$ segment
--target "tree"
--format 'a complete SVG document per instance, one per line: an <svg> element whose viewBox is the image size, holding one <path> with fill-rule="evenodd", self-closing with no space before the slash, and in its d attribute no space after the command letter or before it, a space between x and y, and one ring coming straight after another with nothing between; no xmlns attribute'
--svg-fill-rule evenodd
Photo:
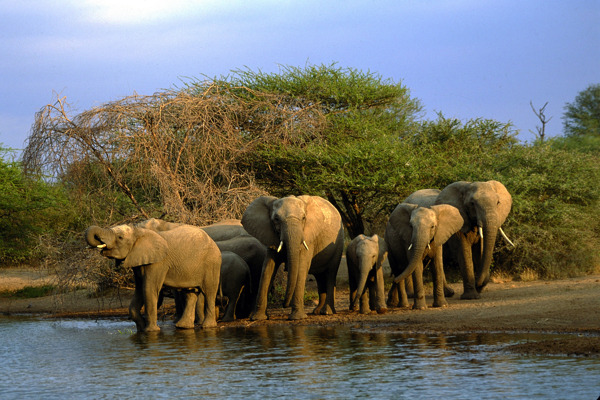
<svg viewBox="0 0 600 400"><path fill-rule="evenodd" d="M574 103L567 103L564 108L565 112L563 116L564 132L566 136L582 136L586 135L595 136L600 136L600 84L592 84L586 89L580 92L576 97Z"/></svg>
<svg viewBox="0 0 600 400"><path fill-rule="evenodd" d="M242 169L254 171L258 180L275 195L300 194L320 195L329 199L340 212L345 226L352 237L371 229L370 225L388 215L391 207L397 203L402 184L401 175L415 169L410 164L415 155L402 139L413 135L418 125L416 119L421 109L419 101L411 98L406 87L375 74L330 64L301 68L283 67L279 73L269 74L247 70L239 71L217 83L217 85L248 88L247 94L255 96L269 94L280 102L277 107L296 109L299 115L310 116L304 123L305 127L293 130L293 136L262 138L258 147L239 165ZM301 120L297 118L290 122L296 125ZM390 175L390 168L398 171Z"/></svg>
<svg viewBox="0 0 600 400"><path fill-rule="evenodd" d="M541 126L536 126L536 133L534 133L539 140L539 141L543 143L545 139L545 131L546 125L552 118L547 119L545 115L545 109L548 104L548 102L545 103L544 106L537 110L534 107L532 101L530 101L530 105L534 113L540 121L542 125Z"/></svg>

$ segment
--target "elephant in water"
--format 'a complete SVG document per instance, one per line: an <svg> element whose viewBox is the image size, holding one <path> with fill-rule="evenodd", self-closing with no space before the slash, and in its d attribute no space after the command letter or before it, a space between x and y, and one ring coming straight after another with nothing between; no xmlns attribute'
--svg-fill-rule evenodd
<svg viewBox="0 0 600 400"><path fill-rule="evenodd" d="M373 310L384 314L387 310L384 297L384 281L382 264L387 256L387 247L385 241L377 235L370 237L361 234L354 238L347 247L346 252L350 292L350 310L359 310L361 314L366 314ZM360 299L360 309L358 303Z"/></svg>
<svg viewBox="0 0 600 400"><path fill-rule="evenodd" d="M246 231L257 238L268 248L262 271L255 309L251 316L252 321L266 319L267 295L277 269L283 261L286 265L288 277L284 306L292 308L289 318L293 320L305 318L304 303L305 282L309 273L316 277L319 295L319 303L312 313L319 314L335 313L334 300L337 273L343 250L344 232L340 214L331 203L321 197L304 195L279 198L268 196L262 196L254 200L246 209L242 218L242 224Z"/></svg>
<svg viewBox="0 0 600 400"><path fill-rule="evenodd" d="M480 298L480 293L489 281L494 246L498 232L512 245L511 241L505 235L501 227L510 212L512 204L512 197L504 185L497 181L492 180L485 182L467 182L463 181L455 182L445 187L434 200L436 205L447 204L456 207L459 211L464 221L463 227L447 242L451 254L457 259L462 274L464 291L461 297L463 299L475 299Z"/></svg>
<svg viewBox="0 0 600 400"><path fill-rule="evenodd" d="M186 305L182 316L176 324L178 328L194 328L196 294L192 292L197 289L204 302L204 318L201 322L204 328L216 326L215 303L219 282L221 263L221 254L216 244L202 229L191 226L179 226L167 231L157 232L153 230L129 225L121 225L108 229L92 226L87 229L85 235L88 245L101 249L102 256L114 259L123 266L133 270L135 282L135 292L129 307L129 315L136 324L138 331L156 331L160 330L157 324L157 306L159 294L163 285L171 288L187 290L186 297ZM145 309L146 318L140 313L143 305Z"/></svg>

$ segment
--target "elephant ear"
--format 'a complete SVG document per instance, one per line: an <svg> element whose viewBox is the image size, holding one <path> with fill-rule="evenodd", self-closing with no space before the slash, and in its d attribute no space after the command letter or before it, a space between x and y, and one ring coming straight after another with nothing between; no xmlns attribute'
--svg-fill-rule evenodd
<svg viewBox="0 0 600 400"><path fill-rule="evenodd" d="M262 243L268 247L275 247L279 244L280 240L279 236L276 232L271 222L271 213L273 202L278 198L271 196L260 196L249 204L244 213L241 220L242 225L247 232L258 239Z"/></svg>
<svg viewBox="0 0 600 400"><path fill-rule="evenodd" d="M388 251L387 245L385 241L377 235L375 233L372 238L378 241L379 249L377 264L378 267L381 266L387 257Z"/></svg>
<svg viewBox="0 0 600 400"><path fill-rule="evenodd" d="M318 196L301 195L296 197L305 203L305 213L306 219L303 232L304 236L304 240L313 243L316 237L321 231L320 226L322 227L324 223L331 223L331 216L328 202L324 199Z"/></svg>
<svg viewBox="0 0 600 400"><path fill-rule="evenodd" d="M134 235L136 239L131 249L123 261L123 266L129 268L155 263L161 261L166 257L168 249L167 241L160 235L156 232L152 230L143 228L134 228Z"/></svg>
<svg viewBox="0 0 600 400"><path fill-rule="evenodd" d="M471 228L468 225L468 217L465 205L465 193L469 188L471 183L466 181L457 181L446 186L439 194L435 202L436 205L445 204L451 205L458 209L463 220L463 224L462 228L465 233Z"/></svg>
<svg viewBox="0 0 600 400"><path fill-rule="evenodd" d="M499 198L498 210L499 222L501 226L509 215L512 205L512 198L510 194L504 185L498 181L491 180L487 182L493 187L497 194Z"/></svg>
<svg viewBox="0 0 600 400"><path fill-rule="evenodd" d="M429 207L437 214L438 223L435 235L434 236L433 241L436 246L442 246L452 235L460 230L464 224L464 221L458 209L453 206L445 204L437 205Z"/></svg>
<svg viewBox="0 0 600 400"><path fill-rule="evenodd" d="M398 237L397 239L401 239L406 243L410 243L412 239L412 226L410 223L411 216L413 211L418 208L418 205L409 203L399 203L390 216L388 223L391 226Z"/></svg>

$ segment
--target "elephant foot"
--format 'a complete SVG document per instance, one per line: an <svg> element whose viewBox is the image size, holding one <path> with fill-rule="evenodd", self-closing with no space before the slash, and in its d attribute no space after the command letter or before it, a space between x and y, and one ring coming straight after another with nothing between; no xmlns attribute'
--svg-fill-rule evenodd
<svg viewBox="0 0 600 400"><path fill-rule="evenodd" d="M158 325L154 324L155 325L149 325L142 331L147 332L156 332L160 331L160 327Z"/></svg>
<svg viewBox="0 0 600 400"><path fill-rule="evenodd" d="M329 305L326 305L319 310L315 309L313 312L313 314L322 315L331 315L336 314L336 312L335 308L334 308Z"/></svg>
<svg viewBox="0 0 600 400"><path fill-rule="evenodd" d="M288 318L290 320L298 320L302 319L307 318L307 314L303 311L299 310L295 310L291 312Z"/></svg>
<svg viewBox="0 0 600 400"><path fill-rule="evenodd" d="M360 314L370 314L371 312L370 308L364 308L360 310Z"/></svg>
<svg viewBox="0 0 600 400"><path fill-rule="evenodd" d="M175 325L177 329L194 329L194 327L195 327L193 322L179 320Z"/></svg>
<svg viewBox="0 0 600 400"><path fill-rule="evenodd" d="M427 306L424 301L422 302L418 302L414 303L412 309L415 310L422 310L427 309Z"/></svg>
<svg viewBox="0 0 600 400"><path fill-rule="evenodd" d="M454 296L455 292L452 288L448 286L444 286L444 296L446 297L450 297Z"/></svg>
<svg viewBox="0 0 600 400"><path fill-rule="evenodd" d="M481 286L477 286L476 289L477 293L481 293L487 284L488 283L485 283Z"/></svg>
<svg viewBox="0 0 600 400"><path fill-rule="evenodd" d="M467 300L480 299L481 297L481 296L477 291L473 290L469 291L465 291L461 296L462 301L463 300Z"/></svg>
<svg viewBox="0 0 600 400"><path fill-rule="evenodd" d="M377 311L378 314L383 314L387 313L388 309L384 307L380 307L382 308L378 308Z"/></svg>
<svg viewBox="0 0 600 400"><path fill-rule="evenodd" d="M215 321L209 321L205 320L202 325L201 325L203 329L209 328L213 328L217 327L217 322Z"/></svg>
<svg viewBox="0 0 600 400"><path fill-rule="evenodd" d="M448 307L448 302L444 300L445 301L434 301L433 305L431 306L438 308L443 308Z"/></svg>
<svg viewBox="0 0 600 400"><path fill-rule="evenodd" d="M232 316L226 315L220 320L223 322L231 322L235 320L236 319Z"/></svg>
<svg viewBox="0 0 600 400"><path fill-rule="evenodd" d="M255 312L250 315L250 320L253 321L258 321L267 320L267 316L266 313L262 312Z"/></svg>

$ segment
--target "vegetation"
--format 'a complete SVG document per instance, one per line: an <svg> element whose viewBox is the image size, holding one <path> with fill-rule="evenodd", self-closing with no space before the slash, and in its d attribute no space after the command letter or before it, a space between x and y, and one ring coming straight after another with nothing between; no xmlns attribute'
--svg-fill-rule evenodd
<svg viewBox="0 0 600 400"><path fill-rule="evenodd" d="M243 70L233 71L230 76L191 81L181 88L146 96L129 97L72 115L64 98L38 112L21 164L4 161L3 170L18 171L18 181L42 196L35 212L6 223L20 232L32 215L32 238L42 234L44 247L53 257L52 265L60 265L64 279L91 279L102 287L128 284L107 260L85 251L81 231L89 224L105 225L153 217L202 225L226 218L240 218L246 205L259 194L313 194L328 198L341 212L348 235L382 233L388 215L398 202L418 188L441 188L456 180L479 181L495 179L504 183L513 196L513 208L504 228L516 245L514 250L498 239L494 269L507 274L520 275L533 271L540 277L556 278L598 271L600 241L599 142L591 114L580 132L530 144L521 144L511 124L482 119L461 121L440 115L434 120L422 120L420 101L411 97L407 87L372 73L332 65L285 67L273 74ZM3 201L19 205L28 192L24 189ZM575 102L580 109L588 100ZM32 241L23 248L35 247Z"/></svg>
<svg viewBox="0 0 600 400"><path fill-rule="evenodd" d="M563 117L565 135L570 136L587 136L600 137L600 84L593 84L578 94L573 103L567 103L565 107L565 113Z"/></svg>
<svg viewBox="0 0 600 400"><path fill-rule="evenodd" d="M21 289L13 291L4 291L0 292L0 297L7 298L16 298L21 299L42 297L47 296L56 290L56 287L53 285L43 285L41 286L27 286Z"/></svg>

